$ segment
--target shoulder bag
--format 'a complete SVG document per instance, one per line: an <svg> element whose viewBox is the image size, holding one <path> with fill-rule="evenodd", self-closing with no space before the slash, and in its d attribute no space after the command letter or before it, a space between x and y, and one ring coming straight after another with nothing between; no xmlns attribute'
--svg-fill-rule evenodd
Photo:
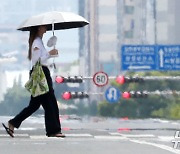
<svg viewBox="0 0 180 154"><path fill-rule="evenodd" d="M40 61L40 58L36 63L33 68L33 70L30 76L30 78L25 84L25 88L30 92L33 97L36 97L44 94L48 92L49 90L48 84L46 78L46 77L43 71Z"/></svg>

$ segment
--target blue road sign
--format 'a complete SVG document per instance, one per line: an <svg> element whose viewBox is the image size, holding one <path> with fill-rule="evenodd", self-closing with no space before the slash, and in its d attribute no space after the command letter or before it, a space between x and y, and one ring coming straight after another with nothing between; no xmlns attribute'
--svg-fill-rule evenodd
<svg viewBox="0 0 180 154"><path fill-rule="evenodd" d="M116 103L120 100L121 94L119 89L115 87L109 87L105 92L105 97L108 102L112 103Z"/></svg>
<svg viewBox="0 0 180 154"><path fill-rule="evenodd" d="M122 45L121 59L122 65L121 63L122 69L123 70L151 70L156 68L156 46L148 45L124 45L123 47Z"/></svg>
<svg viewBox="0 0 180 154"><path fill-rule="evenodd" d="M158 55L158 70L180 70L180 45L161 45L157 47Z"/></svg>
<svg viewBox="0 0 180 154"><path fill-rule="evenodd" d="M180 70L180 45L123 45L121 51L121 66L122 70L142 71L143 70Z"/></svg>

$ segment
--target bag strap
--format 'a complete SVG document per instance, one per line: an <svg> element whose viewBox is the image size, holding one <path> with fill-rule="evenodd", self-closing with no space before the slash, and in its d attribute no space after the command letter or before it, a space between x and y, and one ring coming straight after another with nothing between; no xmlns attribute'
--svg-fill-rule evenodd
<svg viewBox="0 0 180 154"><path fill-rule="evenodd" d="M36 64L41 65L41 61L40 58L39 58L36 63L35 66ZM30 65L30 69L31 71L33 67L32 63L32 60L31 58Z"/></svg>
<svg viewBox="0 0 180 154"><path fill-rule="evenodd" d="M39 58L37 62L40 66L41 64L41 59Z"/></svg>
<svg viewBox="0 0 180 154"><path fill-rule="evenodd" d="M32 58L30 61L30 70L32 70Z"/></svg>

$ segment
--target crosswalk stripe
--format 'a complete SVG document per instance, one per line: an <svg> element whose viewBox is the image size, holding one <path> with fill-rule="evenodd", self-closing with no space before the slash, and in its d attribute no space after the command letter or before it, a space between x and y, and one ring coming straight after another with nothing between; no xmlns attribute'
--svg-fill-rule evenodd
<svg viewBox="0 0 180 154"><path fill-rule="evenodd" d="M27 134L14 134L14 137L21 138L26 138L29 137L27 138L31 137ZM0 134L0 138L3 138L10 137L8 134Z"/></svg>
<svg viewBox="0 0 180 154"><path fill-rule="evenodd" d="M117 135L125 137L134 138L144 138L149 137L147 138L154 137L156 136L152 134L132 134L134 135L130 134L124 134L118 133L114 132L116 133L108 133L111 135L115 135L116 136Z"/></svg>
<svg viewBox="0 0 180 154"><path fill-rule="evenodd" d="M1 133L0 138L5 137L9 137L9 135L3 134L2 135Z"/></svg>
<svg viewBox="0 0 180 154"><path fill-rule="evenodd" d="M174 138L173 136L158 136L158 140L161 141L167 142L171 142Z"/></svg>
<svg viewBox="0 0 180 154"><path fill-rule="evenodd" d="M94 136L95 139L99 139L112 140L127 140L127 138L122 136Z"/></svg>
<svg viewBox="0 0 180 154"><path fill-rule="evenodd" d="M92 137L92 135L90 134L66 134L67 137Z"/></svg>
<svg viewBox="0 0 180 154"><path fill-rule="evenodd" d="M93 135L89 134L65 134L66 137L93 137ZM44 135L33 135L29 137L32 139L42 139L53 138L54 140L55 137L48 137ZM58 138L56 138L56 139L57 139Z"/></svg>
<svg viewBox="0 0 180 154"><path fill-rule="evenodd" d="M30 139L47 139L48 137L44 135L34 135L30 136ZM54 139L56 139L55 137ZM52 137L51 136L51 138L52 138ZM50 139L50 138L49 137L49 139Z"/></svg>

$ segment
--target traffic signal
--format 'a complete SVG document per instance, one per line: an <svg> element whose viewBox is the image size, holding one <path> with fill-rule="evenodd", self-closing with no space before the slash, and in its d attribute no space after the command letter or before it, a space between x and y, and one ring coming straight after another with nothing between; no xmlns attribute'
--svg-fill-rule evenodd
<svg viewBox="0 0 180 154"><path fill-rule="evenodd" d="M131 82L143 82L144 81L142 77L134 76L135 77L131 77Z"/></svg>
<svg viewBox="0 0 180 154"><path fill-rule="evenodd" d="M55 81L57 81L55 82L59 84L62 83L68 83L66 82L73 83L82 83L83 81L83 80L82 76L72 76L66 77L60 76L56 76Z"/></svg>
<svg viewBox="0 0 180 154"><path fill-rule="evenodd" d="M71 93L69 92L65 92L62 94L62 98L65 100L67 100L71 99Z"/></svg>
<svg viewBox="0 0 180 154"><path fill-rule="evenodd" d="M82 76L76 76L72 77L69 77L70 82L75 83L82 83L83 81L83 80Z"/></svg>
<svg viewBox="0 0 180 154"><path fill-rule="evenodd" d="M129 92L123 92L122 97L125 99L129 99L131 96Z"/></svg>
<svg viewBox="0 0 180 154"><path fill-rule="evenodd" d="M130 91L128 92L123 92L122 96L124 99L135 98L146 98L148 96L148 92L146 91Z"/></svg>
<svg viewBox="0 0 180 154"><path fill-rule="evenodd" d="M62 97L64 100L77 99L89 98L89 95L85 92L64 92L62 95Z"/></svg>
<svg viewBox="0 0 180 154"><path fill-rule="evenodd" d="M122 85L122 84L126 83L135 82L142 82L143 80L143 78L141 77L135 76L133 77L123 76L120 75L116 77L116 82Z"/></svg>
<svg viewBox="0 0 180 154"><path fill-rule="evenodd" d="M55 80L57 84L58 83L59 84L64 82L64 77L60 76L56 76Z"/></svg>
<svg viewBox="0 0 180 154"><path fill-rule="evenodd" d="M116 82L120 84L124 84L125 82L125 77L120 75L116 77Z"/></svg>

